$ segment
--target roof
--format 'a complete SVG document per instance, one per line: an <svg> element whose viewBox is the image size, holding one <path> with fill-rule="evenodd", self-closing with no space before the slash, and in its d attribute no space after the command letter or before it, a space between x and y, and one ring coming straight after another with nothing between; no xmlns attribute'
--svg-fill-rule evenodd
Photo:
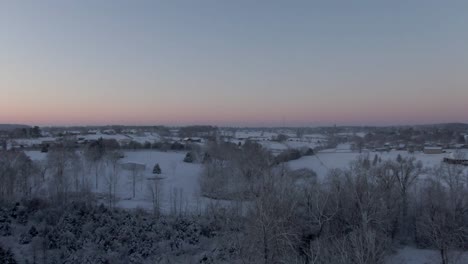
<svg viewBox="0 0 468 264"><path fill-rule="evenodd" d="M426 147L423 149L428 150L441 150L444 148L440 147Z"/></svg>

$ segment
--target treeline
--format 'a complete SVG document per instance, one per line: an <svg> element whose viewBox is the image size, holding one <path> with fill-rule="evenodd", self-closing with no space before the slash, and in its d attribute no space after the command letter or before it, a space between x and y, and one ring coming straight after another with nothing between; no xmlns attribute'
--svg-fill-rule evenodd
<svg viewBox="0 0 468 264"><path fill-rule="evenodd" d="M23 127L13 128L10 130L0 130L0 134L2 134L8 137L9 138L37 138L41 137L41 130L38 126L30 127L25 126Z"/></svg>
<svg viewBox="0 0 468 264"><path fill-rule="evenodd" d="M227 199L248 204L245 216L241 221L243 240L237 247L243 253L240 257L247 263L370 263L384 263L387 256L392 253L397 245L414 243L417 247L438 250L441 264L453 263L454 252L466 250L468 246L468 176L459 165L441 164L433 168L425 168L413 158L405 158L398 156L396 160L382 160L377 155L372 159L365 155L350 164L349 168L342 170L337 169L331 170L325 179L318 179L313 172L290 171L284 164L275 165L270 154L257 146L253 145L241 150L230 149L220 145L224 149L206 163L201 178L201 190L205 196L220 199Z"/></svg>
<svg viewBox="0 0 468 264"><path fill-rule="evenodd" d="M26 257L30 263L227 263L376 264L385 263L386 258L400 244L413 244L420 248L438 250L441 264L453 263L454 253L468 249L468 176L461 166L443 163L431 168L425 167L413 158L399 156L393 160L383 160L379 157L361 156L345 169L333 169L323 180L310 170L291 171L285 163L276 163L273 155L258 144L249 141L241 147L235 144L210 142L205 157L200 182L202 195L212 198L203 209L195 212L177 210L163 216L157 209L150 213L115 210L115 184L118 179L118 150L97 144L88 146L80 156L71 148L50 149L44 167L38 167L21 152L13 151L0 155L0 176L5 185L1 185L0 233L4 255L19 261L22 255L15 251L15 244L26 245L23 252L31 252ZM106 178L107 206L97 206L91 190L101 177ZM157 208L159 190L154 188L155 209ZM22 171L24 164L30 164L31 171ZM47 186L44 180L42 175L46 175ZM41 196L44 200L33 199ZM104 163L108 169L102 169Z"/></svg>
<svg viewBox="0 0 468 264"><path fill-rule="evenodd" d="M203 126L199 125L197 126L187 126L179 128L179 129L178 133L180 137L203 137L207 138L216 136L218 132L218 128L213 126Z"/></svg>

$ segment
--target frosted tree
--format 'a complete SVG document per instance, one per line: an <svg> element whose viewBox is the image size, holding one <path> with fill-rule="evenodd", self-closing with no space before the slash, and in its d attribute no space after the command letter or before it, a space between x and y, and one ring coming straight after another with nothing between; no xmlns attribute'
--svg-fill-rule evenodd
<svg viewBox="0 0 468 264"><path fill-rule="evenodd" d="M47 158L48 165L52 177L51 188L52 194L56 199L57 202L62 203L67 202L68 194L70 190L71 180L71 175L74 171L75 167L75 163L79 161L79 158L77 154L74 149L68 148L64 146L60 146L53 149L48 153Z"/></svg>
<svg viewBox="0 0 468 264"><path fill-rule="evenodd" d="M409 231L408 228L409 218L408 220L409 194L410 188L415 184L418 178L422 173L422 169L423 167L421 161L417 162L414 157L406 158L401 158L397 159L395 166L395 177L398 189L400 193L401 201L400 211L401 215L401 220L403 231L407 235Z"/></svg>
<svg viewBox="0 0 468 264"><path fill-rule="evenodd" d="M106 175L105 179L106 181L108 198L109 206L110 208L114 207L117 199L117 194L116 196L119 181L120 177L121 168L119 162L121 155L120 151L112 151L107 153L105 159L106 157L106 162L108 166L108 170L105 175Z"/></svg>
<svg viewBox="0 0 468 264"><path fill-rule="evenodd" d="M102 169L102 162L105 155L105 147L104 142L102 138L101 138L95 142L90 143L84 150L84 156L88 162L91 166L90 167L94 168L95 178L95 189L97 190L99 186L99 174L101 173Z"/></svg>
<svg viewBox="0 0 468 264"><path fill-rule="evenodd" d="M148 188L149 196L151 200L153 207L153 212L155 216L159 217L161 212L161 207L162 187L162 183L160 179L156 178L155 178L151 180L150 184L148 184Z"/></svg>
<svg viewBox="0 0 468 264"><path fill-rule="evenodd" d="M467 225L468 199L466 196L468 189L466 185L466 179L461 168L456 165L443 164L434 169L429 178L425 183L422 189L421 196L420 212L417 222L417 241L422 244L434 247L439 251L442 264L452 263L452 260L454 251L464 249L468 243L468 223Z"/></svg>

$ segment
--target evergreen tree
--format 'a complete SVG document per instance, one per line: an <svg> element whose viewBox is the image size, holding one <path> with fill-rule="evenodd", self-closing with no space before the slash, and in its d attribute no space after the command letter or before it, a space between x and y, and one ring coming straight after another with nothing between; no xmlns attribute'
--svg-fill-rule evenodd
<svg viewBox="0 0 468 264"><path fill-rule="evenodd" d="M4 250L1 246L0 249L0 263L7 264L16 264L17 262L15 259L13 254L10 249L6 250Z"/></svg>
<svg viewBox="0 0 468 264"><path fill-rule="evenodd" d="M396 159L397 162L400 163L403 161L402 157L399 153Z"/></svg>
<svg viewBox="0 0 468 264"><path fill-rule="evenodd" d="M154 166L153 170L153 174L159 174L163 173L161 171L161 169L158 163Z"/></svg>
<svg viewBox="0 0 468 264"><path fill-rule="evenodd" d="M194 155L190 152L188 152L185 157L183 161L187 163L192 163L194 161L193 156Z"/></svg>

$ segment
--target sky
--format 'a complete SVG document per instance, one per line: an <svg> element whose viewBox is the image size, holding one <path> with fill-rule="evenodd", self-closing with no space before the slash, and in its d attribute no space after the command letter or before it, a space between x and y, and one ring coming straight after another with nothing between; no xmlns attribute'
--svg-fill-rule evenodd
<svg viewBox="0 0 468 264"><path fill-rule="evenodd" d="M260 126L377 125L421 124L449 122L468 122L468 1L399 0L385 1L315 1L187 0L147 1L99 0L1 0L0 5L0 123L21 123L33 125L177 125L206 124L226 126Z"/></svg>

